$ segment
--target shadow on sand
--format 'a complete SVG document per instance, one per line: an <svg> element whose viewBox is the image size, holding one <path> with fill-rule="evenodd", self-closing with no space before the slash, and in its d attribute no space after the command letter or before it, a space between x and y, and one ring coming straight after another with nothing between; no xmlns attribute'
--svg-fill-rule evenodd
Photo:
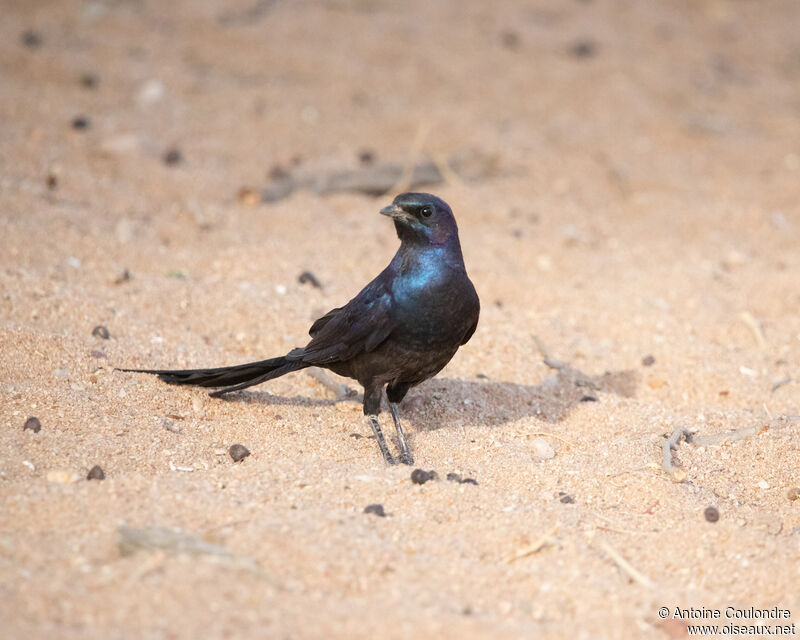
<svg viewBox="0 0 800 640"><path fill-rule="evenodd" d="M600 401L600 393L610 393L625 397L635 396L638 378L637 371L625 370L590 376L567 365L561 365L539 385L529 385L485 379L475 381L449 378L437 378L427 381L411 391L401 405L402 414L412 421L417 429L433 430L452 422L452 413L457 412L462 422L492 426L503 424L527 417L551 423L561 422L579 403ZM227 396L227 401L250 402L279 406L331 406L341 401L361 402L359 394L341 395L336 399L323 399L298 396L287 397L274 395L264 391L244 391ZM335 382L339 391L347 388ZM316 374L314 379L323 380Z"/></svg>

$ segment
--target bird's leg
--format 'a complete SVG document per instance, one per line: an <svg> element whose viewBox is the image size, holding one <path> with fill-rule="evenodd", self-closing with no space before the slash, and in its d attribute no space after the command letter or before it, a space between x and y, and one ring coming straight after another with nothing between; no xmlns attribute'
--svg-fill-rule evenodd
<svg viewBox="0 0 800 640"><path fill-rule="evenodd" d="M368 415L367 418L375 436L381 452L386 462L391 465L398 464L389 451L387 444L378 421L377 415Z"/></svg>
<svg viewBox="0 0 800 640"><path fill-rule="evenodd" d="M389 402L390 408L397 434L401 451L400 454L400 462L408 465L412 465L414 461L406 441L404 433L399 419L397 403Z"/></svg>

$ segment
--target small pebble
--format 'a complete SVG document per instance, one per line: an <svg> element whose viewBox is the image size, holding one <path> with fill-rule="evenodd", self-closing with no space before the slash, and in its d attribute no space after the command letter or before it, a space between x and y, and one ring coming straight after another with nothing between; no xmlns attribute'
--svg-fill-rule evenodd
<svg viewBox="0 0 800 640"><path fill-rule="evenodd" d="M411 479L412 483L422 485L429 481L438 479L438 474L434 471L426 471L422 469L418 468L412 471L411 475Z"/></svg>
<svg viewBox="0 0 800 640"><path fill-rule="evenodd" d="M269 178L273 180L285 180L290 178L290 173L286 168L279 164L274 164L269 172Z"/></svg>
<svg viewBox="0 0 800 640"><path fill-rule="evenodd" d="M98 325L93 328L92 333L93 336L98 337L107 341L110 337L110 333L107 327L102 325Z"/></svg>
<svg viewBox="0 0 800 640"><path fill-rule="evenodd" d="M313 273L309 271L303 271L298 278L298 282L302 284L310 284L316 288L322 288L321 283Z"/></svg>
<svg viewBox="0 0 800 640"><path fill-rule="evenodd" d="M475 374L477 379L480 379L484 380L489 378L488 377L487 375L482 373Z"/></svg>
<svg viewBox="0 0 800 640"><path fill-rule="evenodd" d="M800 487L794 487L787 492L787 496L790 501L795 501L799 499L800 499Z"/></svg>
<svg viewBox="0 0 800 640"><path fill-rule="evenodd" d="M99 78L96 74L90 73L84 73L80 79L80 84L85 88L90 89L94 89L98 86L99 82Z"/></svg>
<svg viewBox="0 0 800 640"><path fill-rule="evenodd" d="M245 458L250 455L250 451L242 444L233 444L229 449L229 453L234 462L240 462Z"/></svg>
<svg viewBox="0 0 800 640"><path fill-rule="evenodd" d="M376 504L371 504L366 506L364 510L364 514L373 514L380 517L384 517L386 516L384 508L382 504Z"/></svg>
<svg viewBox="0 0 800 640"><path fill-rule="evenodd" d="M565 494L560 498L560 502L566 504L574 504L575 501L573 497L567 494Z"/></svg>
<svg viewBox="0 0 800 640"><path fill-rule="evenodd" d="M461 483L462 482L462 478L460 474L451 472L447 474L446 479L449 481Z"/></svg>
<svg viewBox="0 0 800 640"><path fill-rule="evenodd" d="M589 395L585 395L581 397L580 402L598 402L599 400L597 397Z"/></svg>
<svg viewBox="0 0 800 640"><path fill-rule="evenodd" d="M244 206L256 206L261 201L261 197L257 190L250 187L244 186L239 189L238 194L238 199Z"/></svg>
<svg viewBox="0 0 800 640"><path fill-rule="evenodd" d="M87 480L105 480L105 474L103 470L99 465L94 465L90 470L87 475Z"/></svg>
<svg viewBox="0 0 800 640"><path fill-rule="evenodd" d="M374 163L376 158L376 155L374 151L370 149L364 149L359 152L358 157L360 163L364 165L370 165Z"/></svg>
<svg viewBox="0 0 800 640"><path fill-rule="evenodd" d="M712 523L718 521L720 516L719 512L717 508L713 506L708 506L704 511L704 516L707 521Z"/></svg>
<svg viewBox="0 0 800 640"><path fill-rule="evenodd" d="M55 190L58 185L58 177L53 173L49 173L46 179L46 185L49 190Z"/></svg>
<svg viewBox="0 0 800 640"><path fill-rule="evenodd" d="M597 47L594 42L586 40L582 40L573 44L570 48L571 55L577 58L590 58L596 55Z"/></svg>
<svg viewBox="0 0 800 640"><path fill-rule="evenodd" d="M515 31L507 30L500 33L500 40L503 47L510 50L517 50L520 45L520 37Z"/></svg>
<svg viewBox="0 0 800 640"><path fill-rule="evenodd" d="M82 131L89 129L90 125L89 119L86 116L80 115L73 118L71 125L73 129L77 130Z"/></svg>
<svg viewBox="0 0 800 640"><path fill-rule="evenodd" d="M27 419L24 425L23 430L29 430L37 434L41 429L41 424L40 420L36 417L31 416Z"/></svg>
<svg viewBox="0 0 800 640"><path fill-rule="evenodd" d="M33 30L27 30L22 33L21 38L21 43L26 47L32 49L36 49L42 46L43 40L40 34Z"/></svg>
<svg viewBox="0 0 800 640"><path fill-rule="evenodd" d="M165 164L169 166L174 166L179 164L183 161L183 157L181 151L176 148L169 148L164 154L162 159Z"/></svg>
<svg viewBox="0 0 800 640"><path fill-rule="evenodd" d="M459 482L462 484L465 484L478 485L478 481L473 478L465 478Z"/></svg>
<svg viewBox="0 0 800 640"><path fill-rule="evenodd" d="M650 355L646 355L646 356L642 358L641 363L643 366L648 367L652 366L655 362L655 360L654 356Z"/></svg>

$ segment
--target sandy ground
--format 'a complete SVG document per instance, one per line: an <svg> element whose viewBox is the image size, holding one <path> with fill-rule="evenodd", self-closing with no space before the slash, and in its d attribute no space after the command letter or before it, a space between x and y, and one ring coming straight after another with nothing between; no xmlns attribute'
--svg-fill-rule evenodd
<svg viewBox="0 0 800 640"><path fill-rule="evenodd" d="M778 419L800 414L800 43L800 2L786 1L389 2L380 0L190 2L5 0L0 32L0 634L4 638L400 638L667 638L687 635L686 621L658 617L660 606L726 611L725 607L781 608L799 623L800 502L787 494L800 484L800 427ZM312 319L349 299L388 262L397 245L394 229L377 211L390 200L354 193L320 195L302 188L273 203L258 204L255 193L286 170L310 176L372 162L403 162L420 157L481 157L478 170L431 188L455 208L469 272L483 302L478 332L438 377L411 391L402 409L419 468L436 470L441 480L414 486L409 468L384 466L355 401L341 401L306 372L288 376L226 400L113 370L114 366L213 366L278 355L304 343ZM705 436L756 426L756 434L729 443L678 445L679 470L671 475L661 469L664 437L680 425ZM119 544L127 526L163 538L158 549ZM547 368L533 336L570 369ZM234 442L252 453L238 465L226 453ZM304 270L313 271L323 288L297 282ZM94 464L104 469L104 481L84 480ZM478 485L449 482L447 472L474 478ZM386 517L362 513L372 502L384 505ZM41 431L22 429L29 416L39 417ZM109 340L91 334L96 324L109 328ZM718 508L719 521L705 519L708 506Z"/></svg>

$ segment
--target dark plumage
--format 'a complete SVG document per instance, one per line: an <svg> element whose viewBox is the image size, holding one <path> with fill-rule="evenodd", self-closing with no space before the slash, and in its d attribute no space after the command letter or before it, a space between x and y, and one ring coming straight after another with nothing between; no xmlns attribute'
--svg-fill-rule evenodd
<svg viewBox="0 0 800 640"><path fill-rule="evenodd" d="M124 370L156 374L167 383L222 388L210 394L217 397L311 366L327 368L340 375L356 379L364 388L363 408L384 457L390 463L396 462L389 451L377 419L384 385L398 436L401 462L413 463L398 416L397 406L410 388L437 374L476 330L479 314L479 299L465 269L455 219L449 206L434 195L420 193L404 193L380 212L393 218L401 246L388 266L345 306L333 309L313 323L309 332L312 340L304 347L294 349L284 356L223 368L187 370Z"/></svg>

